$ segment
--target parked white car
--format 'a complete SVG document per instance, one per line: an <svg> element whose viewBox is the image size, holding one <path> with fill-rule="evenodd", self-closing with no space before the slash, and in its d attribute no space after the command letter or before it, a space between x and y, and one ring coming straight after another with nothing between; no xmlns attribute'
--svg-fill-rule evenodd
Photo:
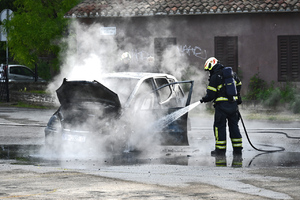
<svg viewBox="0 0 300 200"><path fill-rule="evenodd" d="M8 65L8 81L11 82L35 82L35 73L29 68L23 65ZM5 70L7 69L7 65L1 64L0 69L0 80L3 81L5 80ZM37 77L37 82L46 82L45 80L39 77Z"/></svg>

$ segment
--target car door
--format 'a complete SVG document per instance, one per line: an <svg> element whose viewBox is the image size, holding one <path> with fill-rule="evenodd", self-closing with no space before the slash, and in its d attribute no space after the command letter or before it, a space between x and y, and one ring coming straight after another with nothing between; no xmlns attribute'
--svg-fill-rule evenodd
<svg viewBox="0 0 300 200"><path fill-rule="evenodd" d="M179 84L174 80L170 80L166 77L157 77L155 78L150 78L146 80L140 85L139 89L136 94L134 104L134 108L137 118L140 119L146 120L154 134L158 134L162 145L188 145L187 129L187 125L188 113L181 115L175 120L170 122L168 118L172 118L173 113L183 108L190 103L186 98Z"/></svg>
<svg viewBox="0 0 300 200"><path fill-rule="evenodd" d="M163 115L158 119L158 123L163 122L162 126L165 126L161 131L161 135L163 139L162 142L163 145L188 145L188 135L187 137L188 132L187 128L188 116L188 112L176 114L175 112L185 107L185 101L186 99L178 82L178 85L175 80L171 78L161 77L154 79L155 81L156 90L158 94L159 99L159 103L161 106L161 112ZM174 120L174 115L178 115L175 116L176 120Z"/></svg>

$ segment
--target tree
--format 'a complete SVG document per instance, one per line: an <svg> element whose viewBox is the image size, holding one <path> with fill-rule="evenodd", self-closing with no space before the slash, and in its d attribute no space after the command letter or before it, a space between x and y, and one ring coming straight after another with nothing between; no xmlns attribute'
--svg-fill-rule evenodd
<svg viewBox="0 0 300 200"><path fill-rule="evenodd" d="M13 4L14 0L0 0L0 12L1 12L5 9L9 9L15 11ZM2 63L6 63L6 42L2 41L1 43L0 41L0 64ZM0 25L2 25L2 22L0 22Z"/></svg>
<svg viewBox="0 0 300 200"><path fill-rule="evenodd" d="M14 5L16 9L14 16L11 21L5 23L5 27L9 31L8 40L10 52L16 61L27 66L32 67L36 64L43 66L47 66L48 70L45 74L54 73L58 70L59 62L58 55L61 48L60 44L60 40L63 36L64 30L65 32L69 22L69 19L64 18L64 14L81 1L77 0L15 0Z"/></svg>

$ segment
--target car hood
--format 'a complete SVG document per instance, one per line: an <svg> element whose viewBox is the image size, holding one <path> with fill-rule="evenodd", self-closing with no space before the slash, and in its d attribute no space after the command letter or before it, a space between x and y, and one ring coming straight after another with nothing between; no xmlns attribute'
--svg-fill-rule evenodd
<svg viewBox="0 0 300 200"><path fill-rule="evenodd" d="M64 105L80 103L85 102L92 102L99 103L116 107L116 108L120 108L121 107L118 95L100 83L96 81L91 82L89 81L68 81L65 78L61 86L56 90L57 96L59 101L62 106Z"/></svg>

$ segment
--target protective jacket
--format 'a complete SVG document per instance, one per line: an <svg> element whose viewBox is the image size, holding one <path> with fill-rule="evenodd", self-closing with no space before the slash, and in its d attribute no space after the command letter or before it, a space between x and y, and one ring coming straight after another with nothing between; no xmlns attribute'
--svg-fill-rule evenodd
<svg viewBox="0 0 300 200"><path fill-rule="evenodd" d="M226 94L226 90L225 90L223 77L222 75L222 71L224 67L222 64L216 64L212 70L210 71L209 84L207 88L207 92L205 97L202 98L203 102L207 102L214 101L214 103L216 103L224 101L230 101ZM235 72L234 74L234 78L238 95L233 99L237 101L238 105L239 104L241 103L241 99L240 94L241 86L242 84Z"/></svg>

